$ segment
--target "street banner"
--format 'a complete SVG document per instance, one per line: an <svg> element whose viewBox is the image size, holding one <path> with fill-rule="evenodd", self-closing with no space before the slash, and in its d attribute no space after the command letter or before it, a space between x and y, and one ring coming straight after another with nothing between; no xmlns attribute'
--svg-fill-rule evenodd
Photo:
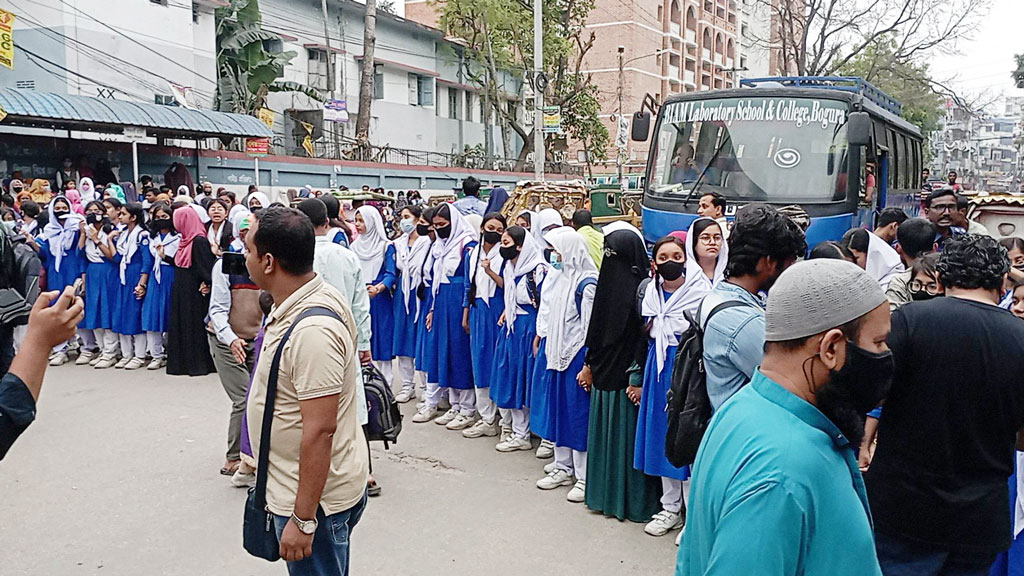
<svg viewBox="0 0 1024 576"><path fill-rule="evenodd" d="M304 122L300 122L307 133L303 140L302 145L306 152L309 157L314 157L314 149L312 139L311 137L314 129L314 125Z"/></svg>
<svg viewBox="0 0 1024 576"><path fill-rule="evenodd" d="M246 154L254 157L267 156L269 153L270 142L268 138L246 138Z"/></svg>
<svg viewBox="0 0 1024 576"><path fill-rule="evenodd" d="M327 122L347 123L349 120L349 115L347 109L347 101L338 99L325 101L323 105L323 120Z"/></svg>
<svg viewBox="0 0 1024 576"><path fill-rule="evenodd" d="M13 13L0 9L0 64L14 70L14 52L13 25L15 17Z"/></svg>
<svg viewBox="0 0 1024 576"><path fill-rule="evenodd" d="M561 111L559 106L545 106L543 109L543 132L546 134L559 134L562 132L561 119Z"/></svg>
<svg viewBox="0 0 1024 576"><path fill-rule="evenodd" d="M258 118L269 128L273 131L274 125L274 112L267 108L260 108L258 112Z"/></svg>

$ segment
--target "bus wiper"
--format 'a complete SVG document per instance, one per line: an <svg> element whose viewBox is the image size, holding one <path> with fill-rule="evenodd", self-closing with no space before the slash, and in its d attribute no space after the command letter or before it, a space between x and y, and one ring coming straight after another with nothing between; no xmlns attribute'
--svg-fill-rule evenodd
<svg viewBox="0 0 1024 576"><path fill-rule="evenodd" d="M728 136L722 140L715 150L712 156L699 175L693 186L684 200L683 207L687 207L689 202L700 187L704 180L704 179L710 168L724 147L727 142L732 141Z"/></svg>

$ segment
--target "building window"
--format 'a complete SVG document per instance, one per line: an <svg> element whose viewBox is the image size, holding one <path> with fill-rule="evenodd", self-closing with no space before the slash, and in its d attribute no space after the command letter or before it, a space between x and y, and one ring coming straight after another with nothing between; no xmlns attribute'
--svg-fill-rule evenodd
<svg viewBox="0 0 1024 576"><path fill-rule="evenodd" d="M465 94L465 120L469 122L473 122L473 99L474 97L472 93L467 91Z"/></svg>
<svg viewBox="0 0 1024 576"><path fill-rule="evenodd" d="M384 77L383 65L377 64L374 65L373 86L373 98L376 100L380 100L384 99L384 86L385 82Z"/></svg>
<svg viewBox="0 0 1024 576"><path fill-rule="evenodd" d="M657 8L657 21L662 23L663 19L663 7L659 5Z"/></svg>
<svg viewBox="0 0 1024 576"><path fill-rule="evenodd" d="M159 94L155 94L154 99L155 103L159 105L172 106L176 106L177 104L173 96L169 95Z"/></svg>
<svg viewBox="0 0 1024 576"><path fill-rule="evenodd" d="M448 119L459 120L459 93L456 89L449 87L447 91L448 93Z"/></svg>
<svg viewBox="0 0 1024 576"><path fill-rule="evenodd" d="M409 101L410 105L427 106L434 106L434 91L432 78L415 74L408 74Z"/></svg>
<svg viewBox="0 0 1024 576"><path fill-rule="evenodd" d="M278 54L283 52L283 42L279 39L267 39L262 41L263 49L267 52L273 54Z"/></svg>
<svg viewBox="0 0 1024 576"><path fill-rule="evenodd" d="M328 90L328 63L326 51L317 49L308 49L308 75L307 84L311 87L315 89L324 91Z"/></svg>
<svg viewBox="0 0 1024 576"><path fill-rule="evenodd" d="M480 122L485 123L487 117L486 110L486 103L484 99L480 97L479 101L480 107Z"/></svg>

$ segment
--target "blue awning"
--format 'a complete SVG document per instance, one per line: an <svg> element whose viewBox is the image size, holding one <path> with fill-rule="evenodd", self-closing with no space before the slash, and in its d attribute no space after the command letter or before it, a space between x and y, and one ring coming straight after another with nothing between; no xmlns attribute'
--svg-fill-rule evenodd
<svg viewBox="0 0 1024 576"><path fill-rule="evenodd" d="M8 88L0 90L0 107L6 115L0 126L5 125L115 133L121 133L127 127L145 128L150 136L159 136L183 138L230 137L273 137L273 133L263 122L253 116L121 100L41 92Z"/></svg>

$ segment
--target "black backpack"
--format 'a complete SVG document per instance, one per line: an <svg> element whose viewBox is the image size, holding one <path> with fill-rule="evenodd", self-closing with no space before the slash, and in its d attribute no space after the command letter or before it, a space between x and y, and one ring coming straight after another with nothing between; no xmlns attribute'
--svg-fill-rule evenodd
<svg viewBox="0 0 1024 576"><path fill-rule="evenodd" d="M31 305L36 301L41 291L41 284L40 280L42 265L38 254L22 240L13 243L14 270L14 283L12 287L20 293Z"/></svg>
<svg viewBox="0 0 1024 576"><path fill-rule="evenodd" d="M712 410L707 390L706 371L703 358L704 350L703 340L704 330L714 315L723 310L747 304L740 301L726 301L712 308L702 327L692 313L688 311L684 315L691 325L681 337L677 352L669 390L667 394L667 407L668 425L665 443L666 457L674 467L683 467L693 463L712 415Z"/></svg>
<svg viewBox="0 0 1024 576"><path fill-rule="evenodd" d="M384 443L385 449L389 449L391 443L396 443L402 428L402 415L398 404L382 373L374 365L367 365L362 367L362 373L368 412L368 422L366 426L366 436L371 441L380 441Z"/></svg>

